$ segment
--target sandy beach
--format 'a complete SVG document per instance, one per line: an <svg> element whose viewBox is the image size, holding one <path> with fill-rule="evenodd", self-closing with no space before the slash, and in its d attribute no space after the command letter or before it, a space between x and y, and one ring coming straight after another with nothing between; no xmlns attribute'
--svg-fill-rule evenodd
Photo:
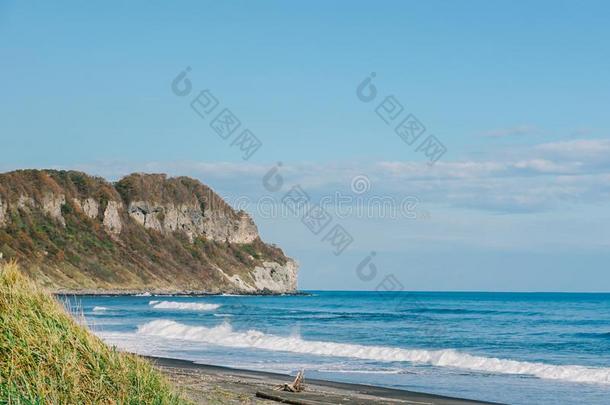
<svg viewBox="0 0 610 405"><path fill-rule="evenodd" d="M416 392L364 385L343 383L313 379L308 379L305 370L305 392L293 393L273 390L275 386L291 382L294 377L289 375L198 364L190 361L153 357L148 357L158 369L162 371L189 399L198 404L264 404L283 403L301 405L344 404L403 404L426 405L452 405L493 404L489 402L483 402Z"/></svg>

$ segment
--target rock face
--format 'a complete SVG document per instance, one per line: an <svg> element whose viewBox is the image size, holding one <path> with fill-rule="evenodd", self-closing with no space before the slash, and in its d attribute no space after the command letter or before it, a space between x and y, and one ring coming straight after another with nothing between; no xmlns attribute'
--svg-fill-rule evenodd
<svg viewBox="0 0 610 405"><path fill-rule="evenodd" d="M218 269L226 279L236 286L236 291L252 293L261 292L285 294L293 292L297 290L297 285L298 265L294 260L288 259L285 263L281 264L277 262L263 262L260 266L256 266L251 274L245 279L237 275L229 276L220 269Z"/></svg>
<svg viewBox="0 0 610 405"><path fill-rule="evenodd" d="M228 241L232 243L250 243L258 237L258 231L252 219L244 212L238 213L237 217L225 215L222 211L210 211L206 216L199 204L188 203L176 205L172 202L168 203L156 203L152 201L131 201L128 210L129 215L138 223L146 228L167 234L177 231L183 231L192 242L194 238L203 236L211 240L223 242Z"/></svg>
<svg viewBox="0 0 610 405"><path fill-rule="evenodd" d="M183 177L169 178L161 174L131 174L114 184L79 172L26 170L0 174L0 250L5 258L15 258L26 264L31 262L43 282L54 288L130 290L232 292L266 292L283 293L296 291L298 264L285 256L279 248L265 244L260 239L256 225L249 215L242 211L236 212L208 187L193 179ZM24 234L24 226L34 228Z"/></svg>
<svg viewBox="0 0 610 405"><path fill-rule="evenodd" d="M0 227L3 227L6 223L6 219L7 207L5 203L0 198Z"/></svg>
<svg viewBox="0 0 610 405"><path fill-rule="evenodd" d="M74 205L78 207L82 210L85 215L92 219L97 217L99 213L99 205L97 201L90 197L81 201L77 198L74 198L73 201Z"/></svg>
<svg viewBox="0 0 610 405"><path fill-rule="evenodd" d="M57 220L65 227L65 221L62 215L61 209L65 202L65 195L61 194L57 195L50 193L44 195L41 204L43 212L44 212L51 217Z"/></svg>
<svg viewBox="0 0 610 405"><path fill-rule="evenodd" d="M116 236L120 234L122 229L122 224L119 212L120 209L122 209L122 203L115 201L108 201L106 208L103 215L103 224L107 230L107 231Z"/></svg>
<svg viewBox="0 0 610 405"><path fill-rule="evenodd" d="M165 175L148 175L134 174L126 177L117 183L117 188L128 205L127 211L132 219L147 229L151 229L167 235L177 231L184 232L191 242L198 237L203 237L209 240L241 244L251 243L259 237L257 228L252 219L244 212L236 212L227 205L222 199L206 186L189 178L184 177L167 179Z"/></svg>
<svg viewBox="0 0 610 405"><path fill-rule="evenodd" d="M281 265L275 262L264 262L262 266L255 267L253 274L255 289L260 290L267 290L275 292L280 292L284 293L294 291L297 289L297 281L298 265L292 260L288 260L285 265Z"/></svg>

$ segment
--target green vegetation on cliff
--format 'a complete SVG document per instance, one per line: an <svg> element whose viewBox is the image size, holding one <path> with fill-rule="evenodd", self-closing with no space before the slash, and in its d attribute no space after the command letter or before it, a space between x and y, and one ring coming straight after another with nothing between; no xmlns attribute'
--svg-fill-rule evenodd
<svg viewBox="0 0 610 405"><path fill-rule="evenodd" d="M119 352L107 346L84 327L79 325L55 299L22 274L13 262L0 267L0 403L21 404L185 404L164 379L148 362L134 355Z"/></svg>
<svg viewBox="0 0 610 405"><path fill-rule="evenodd" d="M42 285L57 290L138 290L147 289L171 291L202 290L213 292L237 291L240 287L231 281L235 275L250 285L256 285L251 275L254 268L270 261L285 265L288 259L279 248L261 241L252 222L247 243L237 243L211 233L219 228L224 232L240 233L238 225L244 222L248 227L251 220L242 213L236 212L209 188L196 180L184 177L169 178L161 174L132 174L113 184L101 178L74 171L36 170L20 170L0 175L0 252L5 260L19 260L23 271ZM192 220L194 225L189 228L179 222Z"/></svg>

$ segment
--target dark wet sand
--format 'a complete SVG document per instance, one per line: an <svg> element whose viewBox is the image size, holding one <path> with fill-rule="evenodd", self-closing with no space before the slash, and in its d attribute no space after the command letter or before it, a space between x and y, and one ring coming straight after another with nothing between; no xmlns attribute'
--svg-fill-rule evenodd
<svg viewBox="0 0 610 405"><path fill-rule="evenodd" d="M308 379L305 370L305 391L301 393L294 393L272 390L275 386L292 381L294 377L283 374L244 370L217 366L196 364L190 361L152 357L148 358L189 398L197 404L271 404L284 403L308 405L337 404L401 404L424 405L457 405L490 404L490 403L388 388L313 379Z"/></svg>

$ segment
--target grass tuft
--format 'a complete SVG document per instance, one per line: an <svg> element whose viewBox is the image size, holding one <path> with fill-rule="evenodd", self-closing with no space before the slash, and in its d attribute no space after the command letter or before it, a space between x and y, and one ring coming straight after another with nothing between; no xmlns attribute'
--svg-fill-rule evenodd
<svg viewBox="0 0 610 405"><path fill-rule="evenodd" d="M58 301L22 274L15 263L0 265L0 403L15 404L63 404L68 403L91 404L187 404L185 400L175 393L163 377L145 360L137 356L121 352L109 347L73 319Z"/></svg>

